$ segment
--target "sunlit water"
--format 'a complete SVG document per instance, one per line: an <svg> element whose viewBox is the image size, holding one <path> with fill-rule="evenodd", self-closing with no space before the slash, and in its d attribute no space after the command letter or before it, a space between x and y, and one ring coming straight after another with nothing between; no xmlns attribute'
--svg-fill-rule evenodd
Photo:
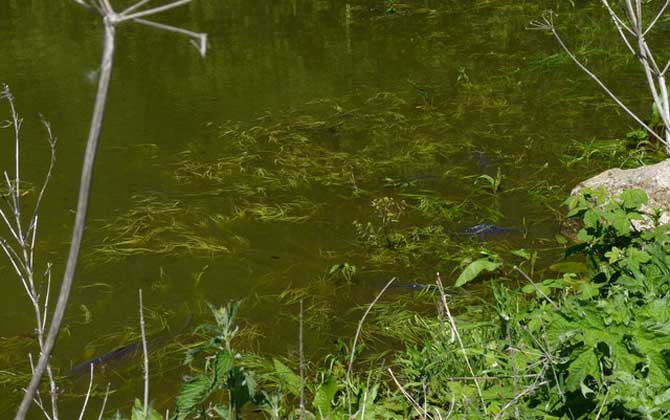
<svg viewBox="0 0 670 420"><path fill-rule="evenodd" d="M376 264L363 255L352 222L375 219L369 203L376 197L393 196L400 200L428 193L458 202L468 199L480 207L440 223L447 235L469 243L473 249L504 241L509 248L547 249L555 247L554 236L559 230L554 211L575 182L605 167L604 161L575 162L580 153L566 157L571 142L620 137L632 126L583 74L578 72L547 34L525 29L548 8L559 10L559 22L567 41L579 51L625 99L644 111L646 105L635 89L644 81L631 78L635 67L621 55L603 52L615 34L577 31L573 26L607 21L601 10L562 2L416 0L396 5L392 12L384 1L262 0L229 1L197 0L187 7L162 15L160 20L210 34L211 48L204 60L182 37L132 25L120 27L111 91L98 158L83 258L54 364L64 373L75 364L128 341L137 330L137 289L144 288L152 331L162 329L161 318L175 331L191 313L202 314L203 301L221 304L233 299L247 299L245 319L259 326L261 350L284 353L295 349L295 305L281 310L272 295L328 277L335 287L345 279L327 275L331 266L346 262L358 266L347 296L329 328L345 334L351 308L369 300L391 275L399 275L403 281L430 281L436 269L450 272L456 265L441 256L414 264ZM45 170L48 154L37 113L50 120L58 137L57 166L41 214L40 261L53 261L58 279L67 252L81 160L97 80L102 31L94 16L71 3L18 0L0 0L0 81L10 85L24 119L22 165L25 177L36 183ZM303 198L310 204L295 211L304 221L262 221L249 215L218 228L198 220L212 215L231 217L257 199L217 193L211 183L185 183L175 176L186 156L203 161L240 150L221 143L219 135L233 120L248 128L274 122L284 127L336 117L341 121L323 132L310 128L301 132L323 143L326 151L355 154L371 142L388 140L371 134L374 111L400 114L398 136L425 136L427 145L438 144L448 151L422 165L378 168L333 189L322 182L268 190L267 202L286 204ZM156 210L176 201L195 206L204 213L187 214L179 206L172 221L198 227L199 234L227 247L229 252L176 251L157 255L150 250L116 258L94 252L115 232L108 227L146 198L159 199ZM19 283L4 260L0 262L3 293L0 297L0 335L15 346L0 355L0 370L22 372L28 369L26 357L14 353L30 350L30 341L15 343L33 330L29 307ZM118 390L108 405L128 408L130 399L142 391L138 366L130 370L111 368L98 375L98 389L108 381ZM157 379L151 390L160 406L178 386L180 374L172 361L155 363ZM484 241L458 235L470 225L490 221L514 228L518 234ZM0 416L7 418L19 394L11 386L1 391ZM0 161L4 168L11 164L12 137L2 130ZM504 176L500 191L491 195L479 175L495 176L499 167ZM235 172L220 188L250 183L244 172ZM65 394L81 389L86 381L64 381ZM403 153L391 140L379 159ZM401 224L422 226L428 222L415 214ZM276 155L261 149L269 166Z"/></svg>

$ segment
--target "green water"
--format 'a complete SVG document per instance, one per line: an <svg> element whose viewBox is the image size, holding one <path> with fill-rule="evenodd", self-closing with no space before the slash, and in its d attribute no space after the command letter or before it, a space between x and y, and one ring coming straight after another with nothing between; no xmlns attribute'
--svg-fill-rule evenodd
<svg viewBox="0 0 670 420"><path fill-rule="evenodd" d="M223 303L232 299L247 299L245 318L258 326L262 351L287 353L296 349L295 301L276 295L290 288L306 288L314 312L326 314L308 328L307 344L319 349L331 333L351 334L352 308L371 299L388 278L397 274L404 281L429 282L435 271L450 273L461 257L474 257L482 247L497 251L523 248L540 250L541 258L559 255L554 237L559 230L554 211L576 182L612 164L635 165L621 158L620 149L591 155L574 145L619 138L633 125L577 70L548 35L525 29L548 8L559 11L559 24L567 40L624 99L645 114L645 98L637 93L644 82L621 50L610 50L615 35L604 25L607 16L587 2L547 1L411 1L395 4L394 14L383 1L250 0L230 1L197 0L187 7L165 14L161 20L210 34L211 48L204 60L180 37L130 25L120 28L110 97L100 148L82 260L54 364L64 373L74 364L128 342L137 331L137 288L145 290L151 330L178 329L191 312L202 321L203 302ZM81 160L95 88L95 73L101 50L101 27L92 14L67 2L0 1L0 80L10 85L24 119L22 165L26 179L38 180L48 160L37 113L46 115L59 139L56 171L43 206L39 244L40 261L53 261L58 279L67 252ZM0 371L26 371L29 343L17 339L33 329L27 300L7 264L1 260L0 333L6 345L0 356ZM405 235L387 249L369 236L357 235L353 222L380 224L370 202L385 195L408 205L390 229ZM119 392L110 399L110 407L124 406L141 391L139 363L131 361L100 373L95 384L103 389L108 380ZM180 381L174 358L155 362L152 392L160 406ZM513 235L482 240L461 235L463 229L484 221L515 228ZM332 293L347 280L328 273L331 266L347 262L358 267L345 292ZM0 414L8 416L18 396L13 384L2 391ZM3 129L0 165L11 165L11 136ZM495 177L499 168L503 178L500 191L492 193L480 175ZM65 395L82 390L85 381L64 382ZM422 199L433 204L433 211L418 209Z"/></svg>

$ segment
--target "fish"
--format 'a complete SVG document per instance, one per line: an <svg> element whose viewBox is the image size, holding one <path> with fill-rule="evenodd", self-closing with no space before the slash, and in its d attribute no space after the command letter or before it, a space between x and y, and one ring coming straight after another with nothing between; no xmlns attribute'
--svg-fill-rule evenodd
<svg viewBox="0 0 670 420"><path fill-rule="evenodd" d="M413 282L410 283L394 284L388 288L397 289L404 289L413 291L436 290L437 286L435 285Z"/></svg>
<svg viewBox="0 0 670 420"><path fill-rule="evenodd" d="M464 234L480 237L483 237L512 232L516 229L487 223L481 223L468 228L463 231Z"/></svg>
<svg viewBox="0 0 670 420"><path fill-rule="evenodd" d="M68 376L72 377L84 375L90 372L91 367L96 367L108 364L113 361L117 361L125 358L134 356L141 350L142 342L140 341L123 346L76 365L71 370Z"/></svg>
<svg viewBox="0 0 670 420"><path fill-rule="evenodd" d="M125 359L134 357L141 353L143 344L141 340L117 348L108 352L99 355L76 365L69 371L68 377L76 377L90 373L91 366L95 368ZM187 329L191 322L192 318L192 314L190 314L186 322L176 333L170 334L161 334L147 340L147 346L150 350L155 349L167 344L172 339Z"/></svg>

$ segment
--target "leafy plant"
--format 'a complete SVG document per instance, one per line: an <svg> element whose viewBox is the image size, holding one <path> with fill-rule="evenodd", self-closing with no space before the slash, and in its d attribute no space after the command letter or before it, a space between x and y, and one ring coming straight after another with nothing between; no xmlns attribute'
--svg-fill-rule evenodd
<svg viewBox="0 0 670 420"><path fill-rule="evenodd" d="M191 367L193 374L186 380L176 398L174 413L170 419L175 420L181 420L189 418L193 414L198 414L204 416L211 416L215 415L222 419L239 419L242 411L246 404L251 403L259 404L262 400L262 395L257 392L255 374L240 364L241 355L235 351L232 344L239 330L235 322L239 307L239 303L229 303L225 307L217 308L210 305L216 324L206 324L198 328L210 337L205 341L188 352L185 363ZM224 403L206 404L213 395L221 392L225 393L228 400Z"/></svg>

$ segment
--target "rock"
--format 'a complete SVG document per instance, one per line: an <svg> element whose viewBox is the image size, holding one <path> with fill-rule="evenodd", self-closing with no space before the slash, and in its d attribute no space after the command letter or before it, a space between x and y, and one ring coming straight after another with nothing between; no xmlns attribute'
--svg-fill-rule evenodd
<svg viewBox="0 0 670 420"><path fill-rule="evenodd" d="M638 168L625 170L617 168L605 171L579 184L571 191L572 195L578 194L584 188L596 189L604 187L610 197L618 195L628 189L640 189L647 193L649 200L648 204L641 209L646 212L653 214L658 208L661 212L660 224L667 224L670 220L670 158L659 163ZM654 227L651 218L646 218L635 223L635 227L639 230L646 230Z"/></svg>

